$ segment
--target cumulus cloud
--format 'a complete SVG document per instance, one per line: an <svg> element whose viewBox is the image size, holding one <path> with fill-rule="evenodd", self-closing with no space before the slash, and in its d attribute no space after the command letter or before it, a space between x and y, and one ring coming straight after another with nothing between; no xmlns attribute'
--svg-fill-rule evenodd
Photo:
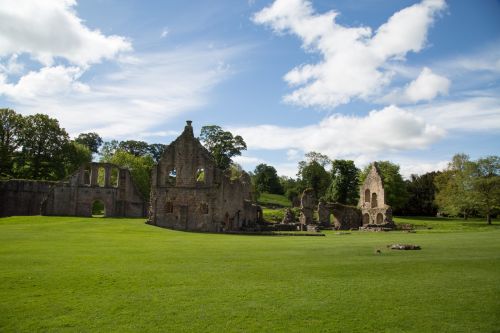
<svg viewBox="0 0 500 333"><path fill-rule="evenodd" d="M428 30L437 14L446 6L444 0L425 0L420 3L403 9L393 15L373 33L370 27L346 27L335 22L338 12L332 11L321 14L316 13L309 0L276 0L273 4L256 13L252 18L255 23L269 26L277 33L288 33L296 35L302 40L303 48L310 52L319 53L323 59L317 64L306 64L296 67L286 74L284 78L289 85L296 89L284 97L285 101L302 106L334 107L348 102L353 98L367 98L376 94L391 81L391 72L383 68L390 61L403 59L408 52L418 52L425 46Z"/></svg>
<svg viewBox="0 0 500 333"><path fill-rule="evenodd" d="M406 98L411 102L416 102L424 100L431 100L435 98L438 94L444 95L448 93L450 82L447 78L438 75L432 72L429 68L425 67L416 79L409 84L406 88L404 93Z"/></svg>
<svg viewBox="0 0 500 333"><path fill-rule="evenodd" d="M73 8L76 4L76 0L46 0L42 1L20 0L0 0L0 57L12 54L20 54L25 53L29 54L35 59L46 66L52 66L55 58L63 58L71 63L82 67L108 59L114 59L120 52L129 51L132 47L130 41L123 37L114 35L106 36L98 30L93 30L84 25L81 19L77 17Z"/></svg>
<svg viewBox="0 0 500 333"><path fill-rule="evenodd" d="M439 95L447 95L450 87L450 80L447 78L434 73L429 67L424 67L416 79L405 86L404 89L395 89L387 95L380 99L381 102L398 103L417 103L423 101L431 101Z"/></svg>
<svg viewBox="0 0 500 333"><path fill-rule="evenodd" d="M141 133L146 137L156 128L166 123L182 113L188 112L207 103L207 93L218 83L230 74L226 67L221 65L240 50L238 49L208 49L196 47L190 47L169 52L137 54L133 57L124 58L117 69L102 75L94 75L92 82L86 85L75 80L81 73L77 67L49 67L29 73L21 78L15 83L7 83L4 76L0 76L0 92L14 103L13 107L21 113L30 114L42 111L60 120L61 124L72 134L93 130L106 137L122 138ZM166 136L172 132L164 131Z"/></svg>
<svg viewBox="0 0 500 333"><path fill-rule="evenodd" d="M250 148L255 149L266 149L270 150L287 149L293 149L305 152L316 151L326 154L332 158L358 158L362 156L374 156L383 152L392 152L424 148L443 137L445 133L439 126L427 124L421 117L416 116L412 113L395 106L389 106L379 110L373 110L366 117L346 116L336 114L325 118L318 124L302 127L283 127L268 125L234 128L234 132L241 134Z"/></svg>

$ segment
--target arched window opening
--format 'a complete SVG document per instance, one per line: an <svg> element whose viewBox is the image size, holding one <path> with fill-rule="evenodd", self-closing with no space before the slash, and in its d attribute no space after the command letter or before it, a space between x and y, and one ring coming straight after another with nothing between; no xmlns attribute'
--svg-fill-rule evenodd
<svg viewBox="0 0 500 333"><path fill-rule="evenodd" d="M334 214L332 213L333 214L329 214L329 219L330 225L335 225L338 221Z"/></svg>
<svg viewBox="0 0 500 333"><path fill-rule="evenodd" d="M165 204L165 212L168 214L172 214L173 212L173 203L171 201L167 201Z"/></svg>
<svg viewBox="0 0 500 333"><path fill-rule="evenodd" d="M384 218L382 213L378 213L376 219L376 223L379 224L383 224Z"/></svg>
<svg viewBox="0 0 500 333"><path fill-rule="evenodd" d="M104 217L106 216L106 212L104 203L100 200L96 200L92 202L91 213L92 217Z"/></svg>
<svg viewBox="0 0 500 333"><path fill-rule="evenodd" d="M201 203L200 206L200 210L201 214L208 214L209 212L209 208L207 203Z"/></svg>
<svg viewBox="0 0 500 333"><path fill-rule="evenodd" d="M365 213L363 216L363 225L368 225L370 223L370 219L369 214Z"/></svg>
<svg viewBox="0 0 500 333"><path fill-rule="evenodd" d="M119 169L115 167L114 167L109 171L111 172L110 177L110 186L114 187L118 187L119 181Z"/></svg>
<svg viewBox="0 0 500 333"><path fill-rule="evenodd" d="M97 181L97 185L100 187L104 187L105 185L105 169L104 167L100 167L98 168Z"/></svg>
<svg viewBox="0 0 500 333"><path fill-rule="evenodd" d="M378 206L377 199L377 195L376 193L372 193L371 206L371 208L376 208Z"/></svg>
<svg viewBox="0 0 500 333"><path fill-rule="evenodd" d="M176 185L176 181L177 173L175 168L173 168L169 170L167 177L167 183L171 185Z"/></svg>
<svg viewBox="0 0 500 333"><path fill-rule="evenodd" d="M205 172L204 168L198 168L196 172L196 174L195 178L197 183L205 183Z"/></svg>
<svg viewBox="0 0 500 333"><path fill-rule="evenodd" d="M371 190L367 189L365 191L365 199L364 201L369 203L370 201L370 191Z"/></svg>

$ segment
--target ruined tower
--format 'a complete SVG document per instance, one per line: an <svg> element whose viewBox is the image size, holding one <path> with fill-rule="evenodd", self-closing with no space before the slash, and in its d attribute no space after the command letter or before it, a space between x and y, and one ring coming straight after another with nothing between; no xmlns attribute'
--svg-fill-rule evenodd
<svg viewBox="0 0 500 333"><path fill-rule="evenodd" d="M376 162L373 162L366 178L363 184L360 188L360 197L358 206L360 207L362 214L362 222L363 226L370 225L393 225L392 216L392 210L390 206L386 204L383 182L381 175Z"/></svg>

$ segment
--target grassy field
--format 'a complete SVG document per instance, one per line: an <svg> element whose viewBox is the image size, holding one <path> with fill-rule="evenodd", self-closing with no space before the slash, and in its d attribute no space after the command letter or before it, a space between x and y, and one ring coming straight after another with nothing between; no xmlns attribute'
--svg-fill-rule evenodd
<svg viewBox="0 0 500 333"><path fill-rule="evenodd" d="M139 332L150 331L215 332L500 332L500 223L488 226L482 221L471 221L432 219L397 219L403 223L413 223L419 226L416 233L391 232L387 233L353 232L346 234L327 232L327 237L275 237L190 233L167 230L146 225L139 219L98 219L51 217L15 217L0 219L0 332L64 331ZM385 245L396 242L414 243L422 246L422 251L390 251Z"/></svg>
<svg viewBox="0 0 500 333"><path fill-rule="evenodd" d="M291 207L291 203L284 195L265 193L261 193L258 199L258 203L263 206L268 207L270 206L275 207Z"/></svg>

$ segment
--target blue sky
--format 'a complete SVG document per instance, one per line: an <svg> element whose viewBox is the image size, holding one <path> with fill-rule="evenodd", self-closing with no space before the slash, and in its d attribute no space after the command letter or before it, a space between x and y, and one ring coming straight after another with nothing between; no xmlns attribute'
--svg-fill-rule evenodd
<svg viewBox="0 0 500 333"><path fill-rule="evenodd" d="M243 136L249 149L235 160L250 171L260 162L275 166L282 175L295 176L298 163L308 151L319 151L332 158L353 159L360 168L373 160L388 159L399 164L404 175L442 169L455 153L464 152L473 158L500 153L500 1L436 0L413 1L370 0L348 1L303 0L151 1L127 0L48 0L44 1L0 0L0 105L27 114L42 112L57 118L73 137L82 132L96 131L106 139L135 139L168 144L180 133L187 119L192 120L197 134L203 125L216 124Z"/></svg>

